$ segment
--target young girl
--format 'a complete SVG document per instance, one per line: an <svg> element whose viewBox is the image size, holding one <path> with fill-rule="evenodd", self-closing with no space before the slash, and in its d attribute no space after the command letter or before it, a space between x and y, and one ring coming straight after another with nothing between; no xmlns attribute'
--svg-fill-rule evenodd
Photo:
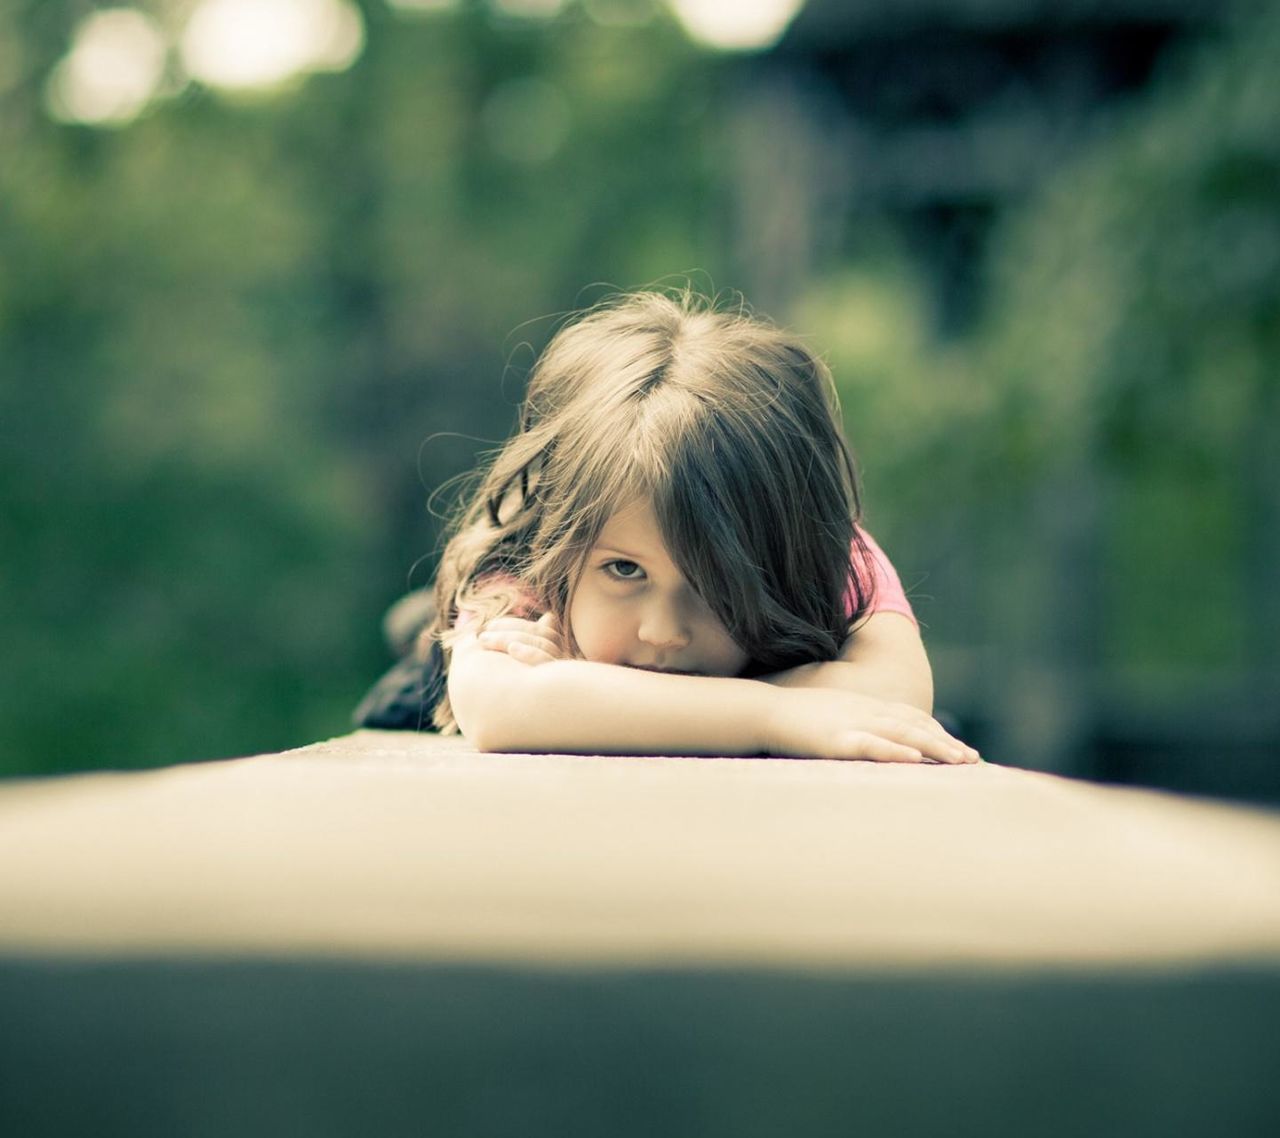
<svg viewBox="0 0 1280 1138"><path fill-rule="evenodd" d="M561 329L534 366L516 433L494 458L447 544L435 584L436 618L422 634L416 654L368 697L356 719L367 726L418 726L429 717L442 732L460 731L481 751L755 755L965 763L978 757L931 718L932 677L914 618L893 567L857 522L860 512L855 469L838 420L832 380L826 366L792 335L739 312L719 311L694 295L643 292L604 303Z"/></svg>

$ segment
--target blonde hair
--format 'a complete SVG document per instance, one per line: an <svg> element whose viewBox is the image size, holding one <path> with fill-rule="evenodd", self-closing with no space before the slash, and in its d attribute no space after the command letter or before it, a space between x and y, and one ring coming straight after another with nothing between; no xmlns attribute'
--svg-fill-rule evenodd
<svg viewBox="0 0 1280 1138"><path fill-rule="evenodd" d="M793 335L742 311L728 311L687 290L672 294L645 292L621 295L589 310L559 330L533 367L518 429L483 472L477 492L456 520L436 578L437 618L429 633L447 646L460 609L487 620L511 609L522 589L567 626L566 613L579 572L610 515L639 496L651 502L672 559L751 660L744 674L759 674L836 656L851 628L871 604L870 556L856 526L860 508L855 467L841 425L829 369ZM436 707L435 722L442 730L456 730L446 697Z"/></svg>

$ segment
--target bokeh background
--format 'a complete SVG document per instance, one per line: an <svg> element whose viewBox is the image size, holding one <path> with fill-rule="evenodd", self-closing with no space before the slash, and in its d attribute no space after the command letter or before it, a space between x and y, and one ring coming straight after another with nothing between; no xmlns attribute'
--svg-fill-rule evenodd
<svg viewBox="0 0 1280 1138"><path fill-rule="evenodd" d="M562 314L615 288L688 281L709 292L736 291L828 353L865 478L868 521L912 589L935 663L939 701L994 761L1269 802L1280 800L1280 19L1275 4L1184 0L154 0L122 6L67 0L0 0L0 773L14 775L146 766L287 748L346 731L354 702L388 662L378 622L399 594L429 582L451 485L510 429L527 366Z"/></svg>

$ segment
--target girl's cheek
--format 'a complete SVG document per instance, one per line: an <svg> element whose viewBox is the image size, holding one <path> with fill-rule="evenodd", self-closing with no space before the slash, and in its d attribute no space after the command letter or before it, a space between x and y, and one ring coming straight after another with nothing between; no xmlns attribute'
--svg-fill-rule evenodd
<svg viewBox="0 0 1280 1138"><path fill-rule="evenodd" d="M584 612L571 626L580 656L589 661L612 664L625 662L627 649L625 637L621 636L616 622L608 619L606 614L598 612Z"/></svg>
<svg viewBox="0 0 1280 1138"><path fill-rule="evenodd" d="M739 675L746 667L750 657L732 638L727 630L717 619L704 630L705 638L703 643L714 646L710 653L716 664L717 674L732 676Z"/></svg>
<svg viewBox="0 0 1280 1138"><path fill-rule="evenodd" d="M589 605L583 602L579 594L575 599L566 615L568 636L576 657L587 660L596 660L596 647L593 634L593 623L589 618Z"/></svg>
<svg viewBox="0 0 1280 1138"><path fill-rule="evenodd" d="M596 662L613 664L624 662L625 658L624 646L615 636L588 634L585 638L578 641L583 658Z"/></svg>

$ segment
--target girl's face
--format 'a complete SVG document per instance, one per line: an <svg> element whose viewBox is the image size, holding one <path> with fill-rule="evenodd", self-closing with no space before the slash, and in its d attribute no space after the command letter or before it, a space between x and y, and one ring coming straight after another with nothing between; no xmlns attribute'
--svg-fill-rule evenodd
<svg viewBox="0 0 1280 1138"><path fill-rule="evenodd" d="M668 553L650 503L639 500L616 512L605 526L574 588L568 611L569 626L582 657L591 661L655 670L715 676L736 676L748 663L748 656L733 640L725 627L678 570Z"/></svg>

